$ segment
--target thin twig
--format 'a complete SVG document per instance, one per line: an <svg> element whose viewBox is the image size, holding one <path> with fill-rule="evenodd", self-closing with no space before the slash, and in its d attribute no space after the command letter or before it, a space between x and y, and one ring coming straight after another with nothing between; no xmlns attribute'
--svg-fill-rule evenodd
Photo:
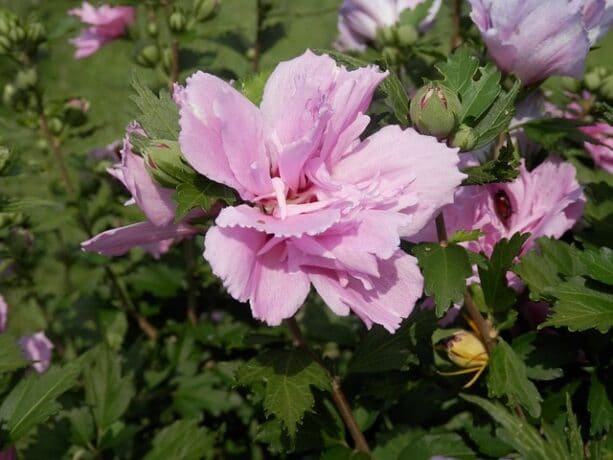
<svg viewBox="0 0 613 460"><path fill-rule="evenodd" d="M453 0L452 20L452 24L453 32L451 40L451 51L453 51L459 47L462 43L461 30L461 0Z"/></svg>
<svg viewBox="0 0 613 460"><path fill-rule="evenodd" d="M256 11L256 33L255 40L253 48L252 69L253 72L258 72L260 63L261 51L261 34L263 19L263 14L264 6L262 0L257 0Z"/></svg>
<svg viewBox="0 0 613 460"><path fill-rule="evenodd" d="M185 266L187 281L187 317L192 325L197 325L197 288L194 271L195 267L195 245L193 239L186 239L183 244L184 246L184 254Z"/></svg>
<svg viewBox="0 0 613 460"><path fill-rule="evenodd" d="M331 381L331 396L347 428L353 439L356 450L370 454L370 449L366 440L354 417L349 403L342 390L340 379L332 375L328 369L323 363L320 358L308 345L304 339L296 319L292 317L286 321L295 346L301 348L311 356L325 371Z"/></svg>
<svg viewBox="0 0 613 460"><path fill-rule="evenodd" d="M179 53L179 46L177 40L173 39L171 43L171 69L169 85L169 91L172 93L174 83L178 81L179 77L180 68Z"/></svg>
<svg viewBox="0 0 613 460"><path fill-rule="evenodd" d="M436 218L435 220L437 235L439 241L442 246L446 246L447 244L448 237L445 224L444 217L442 211Z"/></svg>

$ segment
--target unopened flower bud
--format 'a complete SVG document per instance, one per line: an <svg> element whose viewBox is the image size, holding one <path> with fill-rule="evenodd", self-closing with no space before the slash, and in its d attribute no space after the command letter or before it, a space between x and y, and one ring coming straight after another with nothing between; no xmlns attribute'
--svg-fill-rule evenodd
<svg viewBox="0 0 613 460"><path fill-rule="evenodd" d="M396 31L398 42L400 46L408 46L413 44L417 41L418 37L418 33L417 29L413 26L409 24L404 24L399 26Z"/></svg>
<svg viewBox="0 0 613 460"><path fill-rule="evenodd" d="M446 349L448 357L452 362L461 367L466 368L470 368L486 364L488 360L488 354L482 341L472 332L461 330L454 334L446 343Z"/></svg>
<svg viewBox="0 0 613 460"><path fill-rule="evenodd" d="M173 54L172 50L170 47L166 47L162 52L161 60L163 68L166 72L170 72L172 68Z"/></svg>
<svg viewBox="0 0 613 460"><path fill-rule="evenodd" d="M397 62L399 57L399 52L397 48L389 46L385 46L382 51L382 55L385 61L388 63L392 64Z"/></svg>
<svg viewBox="0 0 613 460"><path fill-rule="evenodd" d="M185 29L186 23L186 18L184 14L179 10L174 10L176 11L172 12L168 20L169 28L174 32L181 32Z"/></svg>
<svg viewBox="0 0 613 460"><path fill-rule="evenodd" d="M52 117L48 122L48 127L51 133L55 135L59 135L61 132L64 126L62 120L56 117Z"/></svg>
<svg viewBox="0 0 613 460"><path fill-rule="evenodd" d="M13 21L5 14L0 14L0 35L7 35L9 31L11 28Z"/></svg>
<svg viewBox="0 0 613 460"><path fill-rule="evenodd" d="M137 63L143 66L148 67L155 67L159 61L160 57L159 49L158 49L157 45L150 44L143 47L138 53L136 57Z"/></svg>
<svg viewBox="0 0 613 460"><path fill-rule="evenodd" d="M193 5L193 14L197 21L203 21L210 17L215 10L218 4L218 0L194 0Z"/></svg>
<svg viewBox="0 0 613 460"><path fill-rule="evenodd" d="M80 126L84 124L87 120L86 114L88 111L90 106L89 101L83 98L74 98L67 101L64 107L64 118L67 123L72 126Z"/></svg>
<svg viewBox="0 0 613 460"><path fill-rule="evenodd" d="M476 145L478 140L478 136L475 130L467 125L462 124L452 136L451 141L451 146L459 148L463 152L467 152L473 150Z"/></svg>
<svg viewBox="0 0 613 460"><path fill-rule="evenodd" d="M590 71L585 74L584 81L585 85L590 91L594 91L598 90L607 74L606 68L601 67L596 67Z"/></svg>
<svg viewBox="0 0 613 460"><path fill-rule="evenodd" d="M613 100L613 74L611 74L604 79L600 87L600 92L605 98L609 100Z"/></svg>
<svg viewBox="0 0 613 460"><path fill-rule="evenodd" d="M18 91L16 87L12 84L9 83L4 86L3 93L3 103L8 107L12 107L14 104L14 100L16 96Z"/></svg>
<svg viewBox="0 0 613 460"><path fill-rule="evenodd" d="M152 37L156 37L158 34L158 26L156 22L149 22L147 25L147 31L148 35Z"/></svg>
<svg viewBox="0 0 613 460"><path fill-rule="evenodd" d="M38 43L44 40L45 29L42 23L38 22L33 22L27 25L26 36L27 40L33 43Z"/></svg>
<svg viewBox="0 0 613 460"><path fill-rule="evenodd" d="M256 49L253 47L251 47L246 50L246 55L247 59L252 60L253 60L256 58L257 54Z"/></svg>
<svg viewBox="0 0 613 460"><path fill-rule="evenodd" d="M17 73L15 80L15 86L19 89L26 90L35 87L37 82L37 74L36 69L32 67L32 68L21 70Z"/></svg>
<svg viewBox="0 0 613 460"><path fill-rule="evenodd" d="M435 136L439 139L447 138L457 126L459 114L461 111L461 103L457 95L447 88L431 83L421 88L411 100L410 109L410 114L414 127L423 134Z"/></svg>
<svg viewBox="0 0 613 460"><path fill-rule="evenodd" d="M394 27L389 26L385 27L380 27L377 31L376 40L379 44L384 45L394 44L396 40L396 31Z"/></svg>
<svg viewBox="0 0 613 460"><path fill-rule="evenodd" d="M11 43L9 39L6 36L0 35L0 54L7 54L11 49Z"/></svg>

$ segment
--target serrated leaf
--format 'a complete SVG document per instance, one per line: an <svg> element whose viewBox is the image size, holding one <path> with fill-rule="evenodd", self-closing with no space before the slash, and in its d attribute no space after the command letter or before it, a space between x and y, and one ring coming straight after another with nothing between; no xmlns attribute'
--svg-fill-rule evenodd
<svg viewBox="0 0 613 460"><path fill-rule="evenodd" d="M382 93L386 104L393 112L397 121L402 126L407 126L409 121L409 101L408 96L399 78L391 71L387 78L379 85L378 92ZM314 50L315 54L326 54L333 58L336 62L345 66L350 70L371 65L371 63L337 51L324 49Z"/></svg>
<svg viewBox="0 0 613 460"><path fill-rule="evenodd" d="M13 371L25 367L29 365L29 363L23 356L22 350L15 338L7 334L0 334L0 374Z"/></svg>
<svg viewBox="0 0 613 460"><path fill-rule="evenodd" d="M173 197L177 204L175 221L179 221L186 217L189 212L195 208L200 208L204 210L208 210L218 201L223 201L227 203L232 203L235 197L231 189L221 184L208 180L202 176L198 176L191 182L182 183L177 186L177 191Z"/></svg>
<svg viewBox="0 0 613 460"><path fill-rule="evenodd" d="M490 357L489 364L489 371L487 379L488 392L490 396L499 397L506 397L510 406L519 403L528 410L533 417L539 417L541 410L540 403L542 399L536 387L528 378L525 364L508 344L502 339L500 339Z"/></svg>
<svg viewBox="0 0 613 460"><path fill-rule="evenodd" d="M209 459L213 458L215 454L214 445L214 438L205 428L199 427L197 420L179 420L157 433L153 440L153 447L144 458L144 460L166 460L170 459L193 460Z"/></svg>
<svg viewBox="0 0 613 460"><path fill-rule="evenodd" d="M552 288L548 288L544 291L557 299L551 310L551 314L545 322L541 324L539 328L550 326L559 327L566 327L572 331L581 331L589 329L596 329L605 334L613 325L613 295L587 287L579 280L571 279Z"/></svg>
<svg viewBox="0 0 613 460"><path fill-rule="evenodd" d="M16 387L8 394L0 407L0 424L7 433L12 445L30 433L35 426L45 421L50 417L60 411L62 406L56 399L74 386L80 371L80 366L75 363L62 367L52 366L43 374L31 373L18 383Z"/></svg>
<svg viewBox="0 0 613 460"><path fill-rule="evenodd" d="M451 55L446 62L437 64L435 67L443 77L442 84L451 90L460 94L464 92L471 83L472 78L479 67L479 60L473 55L468 47L462 46Z"/></svg>
<svg viewBox="0 0 613 460"><path fill-rule="evenodd" d="M259 106L261 102L265 86L268 79L272 72L272 68L258 73L250 75L241 81L239 86L243 95L249 99L255 105Z"/></svg>
<svg viewBox="0 0 613 460"><path fill-rule="evenodd" d="M179 131L179 114L178 107L171 98L167 91L161 90L158 98L135 74L133 74L131 85L136 94L130 97L135 103L140 111L140 115L136 118L149 137L172 140L177 140Z"/></svg>
<svg viewBox="0 0 613 460"><path fill-rule="evenodd" d="M400 454L398 459L426 460L430 460L435 457L439 457L458 459L474 459L475 455L474 451L468 447L461 437L455 433L433 433L431 434L426 434L417 438L406 447Z"/></svg>
<svg viewBox="0 0 613 460"><path fill-rule="evenodd" d="M239 369L236 376L237 383L241 385L264 385L264 407L267 413L280 419L291 437L295 437L297 428L305 413L313 407L314 399L310 386L326 390L330 389L330 380L324 369L302 350L294 349L292 350L276 350L264 352L248 362Z"/></svg>
<svg viewBox="0 0 613 460"><path fill-rule="evenodd" d="M359 343L348 366L348 373L373 373L386 371L396 369L400 369L406 364L407 360L411 353L409 348L411 344L409 335L411 324L406 320L403 325L394 334L390 334L387 330L379 326L373 327Z"/></svg>
<svg viewBox="0 0 613 460"><path fill-rule="evenodd" d="M539 334L535 331L531 331L520 336L514 339L512 343L512 348L518 356L524 363L526 367L526 375L532 380L542 380L546 381L561 378L564 374L560 366L573 362L575 358L575 346L562 344L558 340L552 341L549 338Z"/></svg>
<svg viewBox="0 0 613 460"><path fill-rule="evenodd" d="M515 258L519 253L525 241L529 238L529 234L524 234L516 233L509 239L504 238L496 244L489 260L478 266L480 280L485 302L491 311L495 313L504 313L516 302L516 291L509 287L506 279L506 275L512 265Z"/></svg>
<svg viewBox="0 0 613 460"><path fill-rule="evenodd" d="M474 127L474 129L478 137L477 145L473 148L478 149L485 146L491 142L501 133L507 128L515 113L515 101L521 87L521 82L516 79L510 91L505 92L501 92L496 100L485 114Z"/></svg>
<svg viewBox="0 0 613 460"><path fill-rule="evenodd" d="M62 208L61 204L45 199L34 197L23 197L21 198L16 198L0 201L0 211L11 213L19 213L26 212L44 207L61 209Z"/></svg>
<svg viewBox="0 0 613 460"><path fill-rule="evenodd" d="M501 89L499 82L500 82L501 74L493 64L489 63L484 67L480 67L478 79L473 78L471 83L461 94L462 106L463 110L461 115L460 120L465 120L469 118L478 119L492 104L500 93Z"/></svg>
<svg viewBox="0 0 613 460"><path fill-rule="evenodd" d="M130 377L122 377L120 357L115 354L107 345L101 345L90 352L89 361L84 373L85 387L85 397L92 410L100 438L127 410L135 391Z"/></svg>
<svg viewBox="0 0 613 460"><path fill-rule="evenodd" d="M466 250L462 247L455 244L449 244L445 246L433 243L416 245L412 252L417 258L424 277L426 294L434 297L437 317L442 317L452 303L462 304L466 287L466 279L473 273Z"/></svg>
<svg viewBox="0 0 613 460"><path fill-rule="evenodd" d="M491 402L486 399L474 396L463 394L462 398L480 407L503 427L497 431L504 442L512 446L527 459L532 460L550 460L551 458L544 439L540 435L536 428L532 426L523 419L513 415L506 409L498 403Z"/></svg>
<svg viewBox="0 0 613 460"><path fill-rule="evenodd" d="M576 416L573 411L570 396L567 392L566 397L567 419L568 439L570 459L579 459L583 457L584 453L584 446L580 430Z"/></svg>
<svg viewBox="0 0 613 460"><path fill-rule="evenodd" d="M462 185L483 185L491 183L510 182L517 178L519 174L519 167L520 161L515 155L511 145L508 142L507 146L502 148L498 157L488 161L481 165L464 168L461 171L469 176L463 180Z"/></svg>
<svg viewBox="0 0 613 460"><path fill-rule="evenodd" d="M585 263L586 275L593 279L613 286L613 250L603 247L598 250L590 250L582 252L580 255L581 262Z"/></svg>
<svg viewBox="0 0 613 460"><path fill-rule="evenodd" d="M599 380L596 374L592 374L591 379L588 401L588 409L590 413L590 433L592 436L608 432L613 422L613 405L608 396L607 389Z"/></svg>

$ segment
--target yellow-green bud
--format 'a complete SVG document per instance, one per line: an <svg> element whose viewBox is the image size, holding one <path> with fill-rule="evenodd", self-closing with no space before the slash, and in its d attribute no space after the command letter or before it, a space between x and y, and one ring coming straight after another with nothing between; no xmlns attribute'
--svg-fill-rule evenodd
<svg viewBox="0 0 613 460"><path fill-rule="evenodd" d="M405 24L398 27L396 31L398 42L400 46L408 46L413 44L417 41L418 37L418 33L417 29L413 26L409 24Z"/></svg>
<svg viewBox="0 0 613 460"><path fill-rule="evenodd" d="M197 21L204 21L212 15L216 8L218 4L218 0L194 0L193 5L193 14Z"/></svg>
<svg viewBox="0 0 613 460"><path fill-rule="evenodd" d="M0 35L0 54L4 54L8 53L11 49L11 43L9 39L6 36Z"/></svg>
<svg viewBox="0 0 613 460"><path fill-rule="evenodd" d="M164 70L168 72L172 69L173 53L171 48L170 47L166 47L162 52L161 60Z"/></svg>
<svg viewBox="0 0 613 460"><path fill-rule="evenodd" d="M562 83L563 88L571 92L576 93L580 91L581 87L581 85L579 81L573 78L569 77L560 77L561 85Z"/></svg>
<svg viewBox="0 0 613 460"><path fill-rule="evenodd" d="M452 136L451 139L451 146L459 148L463 152L467 152L473 150L476 145L478 140L478 136L475 130L467 125L462 124Z"/></svg>
<svg viewBox="0 0 613 460"><path fill-rule="evenodd" d="M600 92L605 98L609 100L613 100L613 74L611 74L604 79L600 87Z"/></svg>
<svg viewBox="0 0 613 460"><path fill-rule="evenodd" d="M454 334L446 344L446 349L448 357L452 362L461 367L466 368L471 368L487 364L488 360L488 354L482 341L472 332L461 330Z"/></svg>
<svg viewBox="0 0 613 460"><path fill-rule="evenodd" d="M8 36L10 40L14 43L18 43L22 42L25 38L26 35L24 29L18 25L16 25L10 29L8 33Z"/></svg>
<svg viewBox="0 0 613 460"><path fill-rule="evenodd" d="M151 44L143 47L138 53L136 57L137 63L145 67L155 67L159 61L160 57L159 48L155 45Z"/></svg>
<svg viewBox="0 0 613 460"><path fill-rule="evenodd" d="M170 29L174 32L181 32L185 29L186 23L186 18L184 14L179 10L174 10L169 17L168 22Z"/></svg>
<svg viewBox="0 0 613 460"><path fill-rule="evenodd" d="M38 22L32 22L27 26L26 35L27 40L33 43L38 43L44 40L45 29L42 23Z"/></svg>
<svg viewBox="0 0 613 460"><path fill-rule="evenodd" d="M376 35L376 39L380 44L385 45L394 44L396 41L396 32L395 27L390 26L381 27L381 28L377 29Z"/></svg>
<svg viewBox="0 0 613 460"><path fill-rule="evenodd" d="M14 84L9 83L4 86L3 93L3 103L8 107L13 107L15 98L16 98L18 91Z"/></svg>
<svg viewBox="0 0 613 460"><path fill-rule="evenodd" d="M19 89L26 90L35 87L37 82L37 74L36 69L32 67L32 68L22 70L18 71L15 80L15 86Z"/></svg>
<svg viewBox="0 0 613 460"><path fill-rule="evenodd" d="M254 60L256 57L257 53L255 48L253 47L251 47L246 50L246 55L247 59L252 60Z"/></svg>
<svg viewBox="0 0 613 460"><path fill-rule="evenodd" d="M7 15L3 14L1 15L0 16L0 35L4 35L8 34L13 22Z"/></svg>
<svg viewBox="0 0 613 460"><path fill-rule="evenodd" d="M64 126L62 120L56 117L52 117L48 122L48 127L52 134L56 135L60 134Z"/></svg>
<svg viewBox="0 0 613 460"><path fill-rule="evenodd" d="M382 55L384 59L387 63L392 63L392 64L397 62L399 57L399 52L397 48L390 46L385 46L382 51Z"/></svg>
<svg viewBox="0 0 613 460"><path fill-rule="evenodd" d="M430 83L419 90L412 99L410 106L410 114L414 127L423 134L435 136L439 139L447 138L455 129L458 122L458 118L462 108L461 103L457 95L453 92L445 87Z"/></svg>
<svg viewBox="0 0 613 460"><path fill-rule="evenodd" d="M603 82L607 75L606 69L602 67L596 67L590 71L585 74L584 79L585 86L591 91L595 91L599 89L599 88Z"/></svg>
<svg viewBox="0 0 613 460"><path fill-rule="evenodd" d="M147 31L148 35L152 37L156 37L158 34L158 26L156 22L149 22L147 25Z"/></svg>

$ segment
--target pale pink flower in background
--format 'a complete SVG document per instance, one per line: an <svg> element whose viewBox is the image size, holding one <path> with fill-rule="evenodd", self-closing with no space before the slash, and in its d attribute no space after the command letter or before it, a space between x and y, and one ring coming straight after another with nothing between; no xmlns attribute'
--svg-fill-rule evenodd
<svg viewBox="0 0 613 460"><path fill-rule="evenodd" d="M4 331L6 327L8 316L8 306L4 298L0 294L0 333Z"/></svg>
<svg viewBox="0 0 613 460"><path fill-rule="evenodd" d="M398 22L403 11L414 8L427 0L344 0L339 12L338 28L339 36L334 44L336 48L343 51L351 50L362 51L366 49L366 44L375 40L379 29L391 26ZM431 26L441 5L441 0L434 0L428 11L427 17L423 20L419 26L420 31L424 31Z"/></svg>
<svg viewBox="0 0 613 460"><path fill-rule="evenodd" d="M551 157L530 172L521 164L519 177L512 182L479 186L471 186L463 187L456 192L455 203L443 209L447 231L451 235L459 230L482 230L483 236L476 241L463 244L473 252L483 252L489 257L496 243L503 238L511 238L516 232L532 234L522 248L522 254L533 248L535 239L543 236L559 238L576 224L582 216L585 200L581 187L576 178L575 168L570 164ZM432 241L436 239L436 228L431 224L413 240L418 241Z"/></svg>
<svg viewBox="0 0 613 460"><path fill-rule="evenodd" d="M180 147L186 159L200 174L234 188L247 203L222 209L214 225L206 234L204 256L235 299L250 302L253 316L273 326L294 315L305 300L312 284L335 314L346 315L353 311L370 327L375 322L393 332L410 312L423 291L423 279L415 259L399 249L400 236L416 234L436 213L440 207L453 201L453 194L464 176L457 170L458 151L409 129L389 125L361 142L360 136L370 121L365 114L377 86L388 75L371 66L348 72L327 56L316 56L308 50L304 55L278 65L267 82L259 109L226 82L201 71L188 78L185 88L177 88L174 95L180 107Z"/></svg>
<svg viewBox="0 0 613 460"><path fill-rule="evenodd" d="M120 180L133 197L125 204L136 204L145 214L147 221L134 224L106 231L97 235L80 245L83 250L112 256L121 255L138 245L157 258L162 254L168 251L173 242L196 234L198 230L190 225L185 221L174 223L176 204L171 198L175 190L162 187L151 177L146 168L143 157L133 153L129 138L130 133L135 132L145 135L144 131L135 123L128 127L121 152L122 161L108 169L109 174Z"/></svg>
<svg viewBox="0 0 613 460"><path fill-rule="evenodd" d="M600 144L585 142L584 147L591 156L596 165L610 173L613 173L613 126L604 122L600 122L592 125L581 127L580 130L587 135L600 142Z"/></svg>
<svg viewBox="0 0 613 460"><path fill-rule="evenodd" d="M52 343L42 331L29 336L24 336L19 339L19 343L26 358L35 362L31 365L38 373L42 373L47 370L51 362L52 350L54 347Z"/></svg>
<svg viewBox="0 0 613 460"><path fill-rule="evenodd" d="M491 56L501 70L518 75L524 85L532 84L553 75L562 75L580 78L583 72L585 59L591 45L608 31L611 25L611 2L603 0L468 0L472 7L471 18L478 28Z"/></svg>
<svg viewBox="0 0 613 460"><path fill-rule="evenodd" d="M78 59L87 57L93 54L102 46L107 43L124 35L127 27L135 21L136 10L132 7L122 6L113 7L108 5L103 5L98 8L96 8L87 2L83 2L81 8L76 8L69 11L68 14L79 17L81 21L89 27L82 31L80 35L69 41L76 47L75 58Z"/></svg>

